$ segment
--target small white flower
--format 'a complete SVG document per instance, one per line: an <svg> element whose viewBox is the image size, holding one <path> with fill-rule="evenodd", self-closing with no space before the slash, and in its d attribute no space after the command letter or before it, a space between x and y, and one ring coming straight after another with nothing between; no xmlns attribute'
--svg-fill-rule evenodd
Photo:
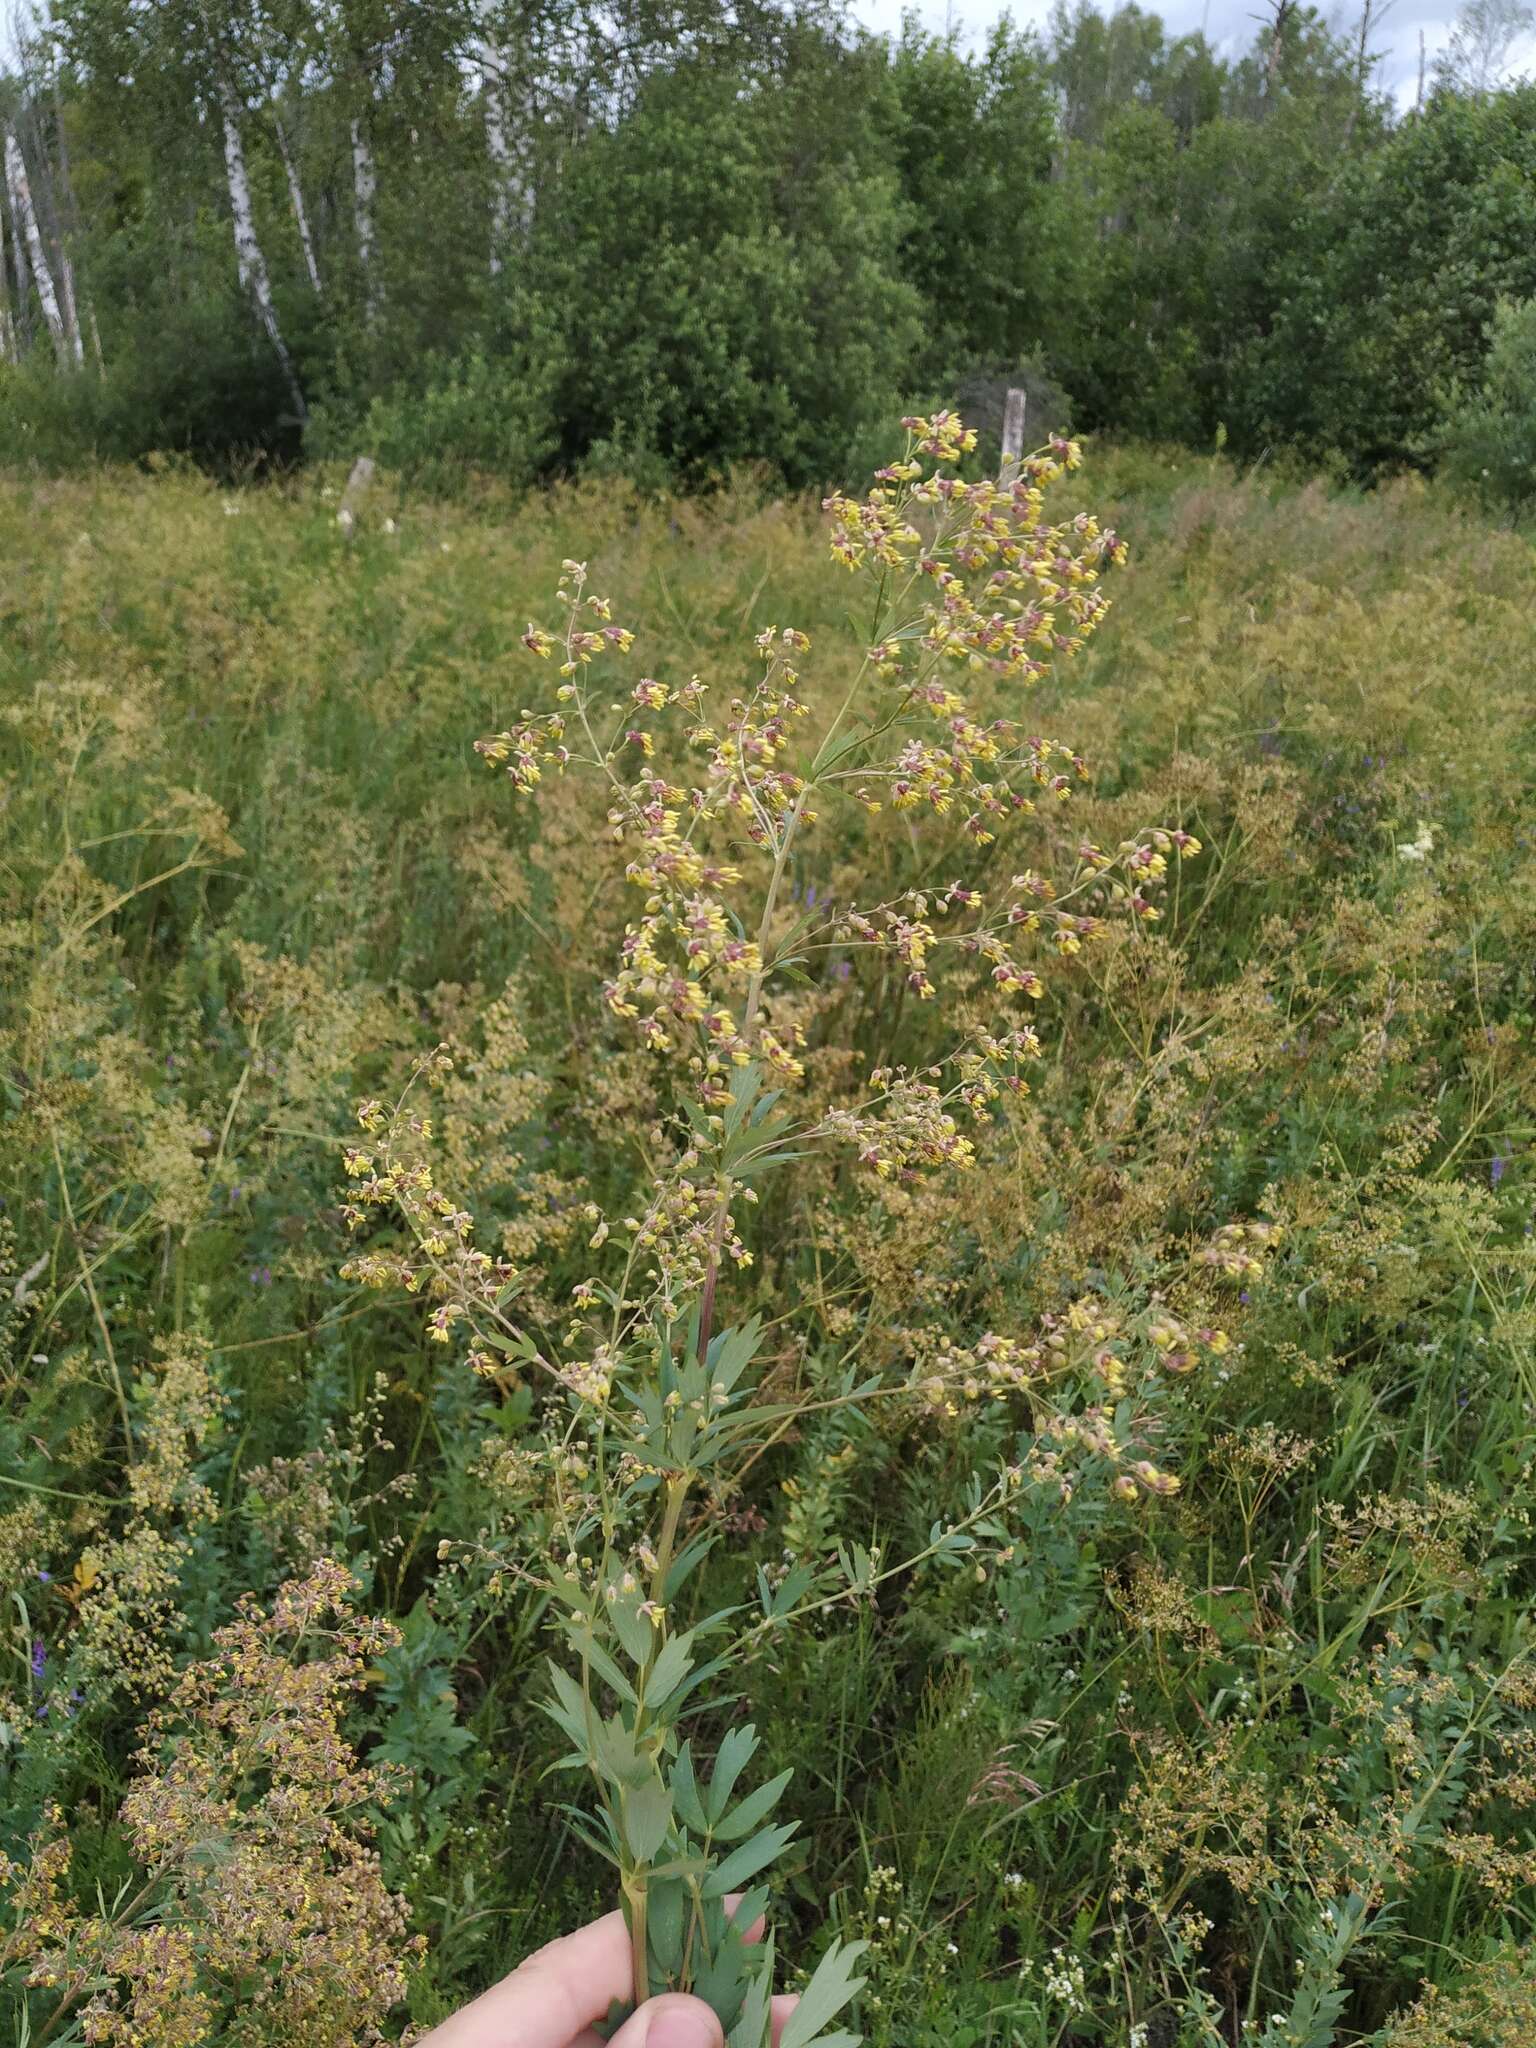
<svg viewBox="0 0 1536 2048"><path fill-rule="evenodd" d="M1436 835L1435 827L1426 821L1417 820L1417 838L1412 842L1398 844L1396 850L1400 858L1422 862L1433 851Z"/></svg>

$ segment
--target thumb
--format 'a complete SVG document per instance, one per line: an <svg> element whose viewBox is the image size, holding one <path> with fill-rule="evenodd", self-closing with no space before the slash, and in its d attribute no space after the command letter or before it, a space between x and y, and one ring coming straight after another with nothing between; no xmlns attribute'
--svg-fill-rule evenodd
<svg viewBox="0 0 1536 2048"><path fill-rule="evenodd" d="M681 1994L666 1994L645 2002L613 2038L609 2048L724 2048L722 2026L711 2008L704 2001Z"/></svg>

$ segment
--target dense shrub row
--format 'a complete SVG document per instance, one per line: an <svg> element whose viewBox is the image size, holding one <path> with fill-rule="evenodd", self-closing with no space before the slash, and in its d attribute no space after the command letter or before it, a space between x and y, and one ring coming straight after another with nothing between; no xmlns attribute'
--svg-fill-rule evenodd
<svg viewBox="0 0 1536 2048"><path fill-rule="evenodd" d="M693 480L766 459L793 485L857 478L873 452L871 429L906 404L1045 369L1062 399L1041 422L1209 444L1220 434L1244 456L1295 446L1362 476L1426 460L1481 390L1498 304L1536 295L1536 87L1476 91L1446 73L1412 114L1391 114L1359 49L1294 8L1237 63L1139 12L1060 14L1046 39L1004 28L972 51L910 28L894 42L853 35L802 9L634 8L631 41L616 53L580 5L536 11L291 6L282 21L232 1L220 16L60 0L18 117L47 231L71 252L84 367L58 375L34 296L17 307L32 346L0 379L0 444L48 462L179 449L217 460L363 449L427 481L452 482L473 466L515 482L574 469ZM225 147L234 122L290 378L236 277ZM1503 462L1488 481L1529 490L1529 470ZM1529 375L1512 401L1530 422Z"/></svg>

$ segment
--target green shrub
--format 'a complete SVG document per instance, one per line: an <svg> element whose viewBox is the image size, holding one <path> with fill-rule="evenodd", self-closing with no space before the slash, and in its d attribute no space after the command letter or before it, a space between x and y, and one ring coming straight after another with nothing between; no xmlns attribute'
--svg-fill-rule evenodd
<svg viewBox="0 0 1536 2048"><path fill-rule="evenodd" d="M550 395L556 378L552 359L537 363L508 356L493 360L479 351L433 365L423 385L396 385L374 397L361 414L339 402L318 406L312 415L307 445L311 453L326 459L367 452L418 487L438 491L462 488L474 473L517 489L529 485L548 461L558 440Z"/></svg>
<svg viewBox="0 0 1536 2048"><path fill-rule="evenodd" d="M1501 300L1495 312L1491 343L1482 384L1474 388L1452 387L1442 425L1433 442L1446 476L1493 503L1522 511L1536 499L1536 297L1518 301Z"/></svg>

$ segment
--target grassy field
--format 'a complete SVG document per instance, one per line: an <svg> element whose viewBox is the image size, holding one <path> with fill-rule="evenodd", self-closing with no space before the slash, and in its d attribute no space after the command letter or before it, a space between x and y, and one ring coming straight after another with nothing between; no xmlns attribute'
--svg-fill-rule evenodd
<svg viewBox="0 0 1536 2048"><path fill-rule="evenodd" d="M1030 1491L1015 1542L973 1569L919 1565L763 1650L718 1725L751 1713L803 1829L773 1907L792 1975L836 1929L872 1942L858 2019L874 2048L1510 2047L1536 2039L1536 1666L1532 1662L1536 1373L1536 554L1410 482L1355 496L1153 451L1101 449L1066 488L1130 542L1108 625L1033 701L1094 772L1051 831L1110 842L1172 817L1203 841L1152 930L1120 931L1051 977L1034 1089L977 1132L978 1170L905 1189L808 1164L765 1201L731 1311L768 1319L774 1382L812 1405L724 1503L737 1559L825 1558L840 1537L907 1555L1049 1421L1027 1391L941 1417L900 1395L847 1410L813 1405L851 1369L890 1380L985 1329L1027 1335L1081 1299L1152 1311L1225 1225L1274 1225L1262 1270L1231 1289L1229 1352L1137 1386L1139 1425L1181 1490L1129 1504L1100 1482ZM544 1399L514 1372L478 1378L427 1337L421 1303L347 1283L341 1154L359 1096L385 1096L424 1050L454 1048L432 1140L444 1174L521 1275L520 1315L549 1321L590 1264L586 1203L627 1203L657 1114L653 1069L597 998L633 906L600 819L555 777L520 805L472 745L515 719L537 681L520 637L575 556L636 632L640 674L749 674L752 632L771 621L812 635L803 691L819 715L847 682L850 591L816 509L755 493L659 505L614 486L453 506L372 494L350 539L321 483L235 494L176 473L0 483L1 949L0 1853L0 2031L9 2039L345 2043L432 2019L607 1898L602 1869L568 1828L541 1666L547 1616L526 1579L549 1525L529 1459ZM809 1088L836 1103L873 1062L932 1058L934 1022L877 968L799 989ZM252 1760L248 1673L297 1669L273 1597L323 1555L351 1568L357 1614L401 1625L392 1647L358 1618L312 1657L281 1767ZM828 838L793 878L797 898L849 899L861 849ZM210 1647L251 1593L241 1645Z"/></svg>

